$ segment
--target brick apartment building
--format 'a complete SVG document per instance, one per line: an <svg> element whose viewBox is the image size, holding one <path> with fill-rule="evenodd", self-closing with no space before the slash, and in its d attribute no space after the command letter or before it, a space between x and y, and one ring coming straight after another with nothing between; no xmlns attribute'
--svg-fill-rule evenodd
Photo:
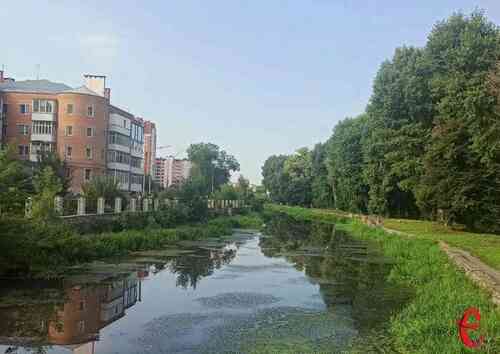
<svg viewBox="0 0 500 354"><path fill-rule="evenodd" d="M168 157L164 158L156 158L156 179L162 188L167 188L171 186L180 184L184 181L190 177L191 170L192 164L190 160L184 159L177 159L173 157Z"/></svg>
<svg viewBox="0 0 500 354"><path fill-rule="evenodd" d="M48 151L55 152L66 161L72 178L71 190L76 193L80 192L82 184L91 180L93 176L108 174L116 178L120 183L120 188L125 191L142 192L144 181L144 130L145 122L132 114L111 104L110 99L110 89L106 87L106 77L98 75L84 75L84 85L78 88L73 88L67 85L46 80L34 80L18 81L4 77L4 73L0 70L0 122L1 126L0 143L14 145L18 153L20 159L36 162L40 153Z"/></svg>

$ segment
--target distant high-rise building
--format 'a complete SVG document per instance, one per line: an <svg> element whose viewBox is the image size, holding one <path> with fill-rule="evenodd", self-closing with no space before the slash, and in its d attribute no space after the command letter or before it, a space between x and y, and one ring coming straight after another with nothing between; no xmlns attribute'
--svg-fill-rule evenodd
<svg viewBox="0 0 500 354"><path fill-rule="evenodd" d="M155 175L156 163L156 157L157 141L156 128L155 123L146 120L144 123L144 139L145 143L144 148L144 172L145 176L150 176L154 178L156 174Z"/></svg>
<svg viewBox="0 0 500 354"><path fill-rule="evenodd" d="M156 158L156 179L163 188L167 188L173 185L181 184L190 177L191 170L192 164L190 160L184 159L177 159L173 157L168 157L164 158Z"/></svg>

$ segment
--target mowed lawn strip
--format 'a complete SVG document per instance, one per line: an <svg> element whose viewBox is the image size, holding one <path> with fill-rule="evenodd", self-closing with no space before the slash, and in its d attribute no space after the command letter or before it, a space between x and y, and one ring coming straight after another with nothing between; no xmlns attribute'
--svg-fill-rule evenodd
<svg viewBox="0 0 500 354"><path fill-rule="evenodd" d="M467 232L450 228L436 222L401 219L384 219L383 223L386 228L411 234L417 237L438 241L442 240L450 245L467 251L495 269L500 270L500 235Z"/></svg>

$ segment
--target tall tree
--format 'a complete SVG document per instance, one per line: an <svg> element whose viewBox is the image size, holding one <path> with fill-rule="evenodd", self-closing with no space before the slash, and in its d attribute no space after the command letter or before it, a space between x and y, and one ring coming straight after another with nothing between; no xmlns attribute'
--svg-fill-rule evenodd
<svg viewBox="0 0 500 354"><path fill-rule="evenodd" d="M289 156L285 155L271 155L265 162L262 168L263 184L269 194L270 199L274 202L279 203L288 203L288 190L289 176L284 170L285 162Z"/></svg>
<svg viewBox="0 0 500 354"><path fill-rule="evenodd" d="M364 158L366 165L364 171L365 180L369 187L369 199L368 208L370 212L379 214L403 216L415 215L417 211L414 196L414 189L422 170L422 158L427 135L432 124L433 108L428 82L429 74L424 58L424 50L412 47L397 48L391 61L386 61L381 65L374 82L373 93L367 108L368 118L368 133L364 142Z"/></svg>
<svg viewBox="0 0 500 354"><path fill-rule="evenodd" d="M10 146L4 149L0 149L0 207L2 213L11 213L18 214L23 212L26 198L33 192L32 178L31 177L30 171L22 162L18 160L13 146Z"/></svg>
<svg viewBox="0 0 500 354"><path fill-rule="evenodd" d="M50 166L46 166L41 172L35 175L33 182L36 194L34 195L33 202L33 207L32 214L35 219L40 222L46 222L55 216L54 202L57 195L61 193L63 189L61 181Z"/></svg>
<svg viewBox="0 0 500 354"><path fill-rule="evenodd" d="M311 152L312 168L312 203L314 207L321 208L330 208L334 206L333 189L328 177L328 171L326 163L327 159L327 145L322 143L318 143Z"/></svg>
<svg viewBox="0 0 500 354"><path fill-rule="evenodd" d="M288 202L294 205L310 206L312 201L312 160L310 151L305 147L299 149L293 154L288 157L284 164L284 173L289 176L289 188Z"/></svg>
<svg viewBox="0 0 500 354"><path fill-rule="evenodd" d="M446 221L464 223L471 228L478 228L482 225L491 230L488 225L498 224L500 217L499 205L500 179L499 161L500 149L497 132L500 118L496 109L498 98L492 91L488 80L500 55L500 32L497 26L488 21L480 11L468 16L457 14L436 25L429 37L425 52L427 62L432 73L431 87L436 109L435 125L433 129L432 136L425 158L425 171L418 197L420 205L434 214L440 213Z"/></svg>
<svg viewBox="0 0 500 354"><path fill-rule="evenodd" d="M211 143L200 143L196 144L191 144L187 150L189 160L197 166L196 173L198 173L204 182L204 194L206 195L218 189L221 185L226 184L230 179L232 171L233 172L239 171L240 165L234 156L229 154L218 146Z"/></svg>
<svg viewBox="0 0 500 354"><path fill-rule="evenodd" d="M40 174L44 171L46 167L50 167L54 173L60 181L62 185L62 193L67 194L71 185L72 177L69 173L69 168L65 160L61 160L57 153L53 152L46 152L38 155L38 162L36 166L35 174Z"/></svg>
<svg viewBox="0 0 500 354"><path fill-rule="evenodd" d="M332 181L335 207L343 210L355 212L365 212L367 208L367 187L363 180L363 162L362 141L365 134L366 118L365 114L353 119L346 119L337 124L335 128L332 136L327 143L327 149L328 153L327 162L329 180Z"/></svg>

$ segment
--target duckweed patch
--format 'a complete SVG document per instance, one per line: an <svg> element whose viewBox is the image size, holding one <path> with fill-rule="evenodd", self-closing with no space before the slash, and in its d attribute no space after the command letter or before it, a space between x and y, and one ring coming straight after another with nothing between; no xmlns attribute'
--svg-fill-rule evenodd
<svg viewBox="0 0 500 354"><path fill-rule="evenodd" d="M199 302L205 307L214 308L230 308L237 309L239 308L244 309L256 307L264 305L269 305L280 301L280 299L272 295L267 294L243 292L236 292L232 293L225 293L210 297L204 297L196 299Z"/></svg>

